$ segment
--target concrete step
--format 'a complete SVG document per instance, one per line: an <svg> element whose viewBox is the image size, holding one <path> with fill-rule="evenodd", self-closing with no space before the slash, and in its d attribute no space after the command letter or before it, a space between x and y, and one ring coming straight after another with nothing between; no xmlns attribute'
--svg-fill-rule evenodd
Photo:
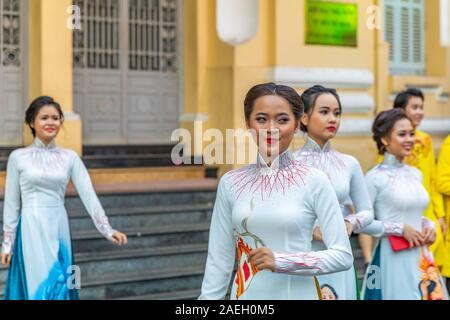
<svg viewBox="0 0 450 320"><path fill-rule="evenodd" d="M5 171L7 166L7 162L9 155L11 152L20 147L0 147L0 171Z"/></svg>
<svg viewBox="0 0 450 320"><path fill-rule="evenodd" d="M81 231L72 233L72 244L74 252L78 253L89 252L98 252L115 250L119 251L132 249L174 245L179 244L192 244L207 243L210 223L195 223L193 224L185 224L161 226L125 229L119 230L128 236L128 244L123 247L118 247L106 239L95 230Z"/></svg>
<svg viewBox="0 0 450 320"><path fill-rule="evenodd" d="M163 269L201 264L206 264L207 250L207 244L182 245L174 246L127 250L119 252L115 251L111 252L100 252L80 254L75 254L75 262L81 271L81 280L97 277L109 274L114 274L134 272L142 272L153 269Z"/></svg>
<svg viewBox="0 0 450 320"><path fill-rule="evenodd" d="M215 201L215 196L218 182L217 179L188 179L186 180L167 180L125 183L94 184L94 187L101 203L105 210L112 208L123 208L140 207L187 204L188 205L209 203ZM75 189L70 184L66 193L65 206L68 212L75 211L84 211L84 206ZM0 215L3 211L3 204L4 190L0 187Z"/></svg>
<svg viewBox="0 0 450 320"><path fill-rule="evenodd" d="M180 291L192 290L200 288L203 279L204 269L204 265L190 266L160 269L153 269L142 272L134 272L109 275L86 280L82 285L80 292L80 299L90 299L94 300L101 299L115 299L127 297L152 295L157 294L175 295Z"/></svg>
<svg viewBox="0 0 450 320"><path fill-rule="evenodd" d="M156 206L124 208L110 208L106 213L113 228L126 228L147 227L159 225L178 224L209 222L211 213L213 208L213 202L203 204ZM86 212L78 211L68 213L72 232L77 231L82 231L88 229L93 229L94 225L90 216ZM0 223L3 223L3 215L0 215Z"/></svg>
<svg viewBox="0 0 450 320"><path fill-rule="evenodd" d="M164 225L176 225L181 224L204 223L210 222L213 207L213 203L189 205L157 206L151 207L141 207L109 209L106 213L113 228L120 230L126 228L131 228L150 227ZM90 216L83 212L69 213L70 220L70 224L72 232L88 230L94 230L95 227Z"/></svg>
<svg viewBox="0 0 450 320"><path fill-rule="evenodd" d="M80 267L81 275L81 281L83 285L84 279L90 279L110 274L114 274L136 272L145 272L146 270L172 268L193 265L206 264L207 250L207 243L201 243L199 244L185 244L170 246L139 249L131 249L119 251L107 251L87 253L77 253L74 258L76 266ZM0 268L0 284L5 284L7 276L7 269L2 266Z"/></svg>
<svg viewBox="0 0 450 320"><path fill-rule="evenodd" d="M176 184L181 184L179 182L170 181L174 185L173 190L158 192L140 192L132 193L120 192L119 186L110 186L118 190L112 194L100 194L99 199L102 205L105 210L121 208L148 207L172 205L179 205L183 204L187 205L200 204L214 202L215 198L215 190L211 190L187 191L182 189L176 188ZM85 210L80 198L76 197L67 197L65 201L65 205L68 212L75 211L80 212L78 211L84 212Z"/></svg>
<svg viewBox="0 0 450 320"><path fill-rule="evenodd" d="M197 300L200 295L201 291L200 287L199 289L186 290L182 290L175 292L169 292L165 293L153 294L138 296L127 297L116 299L119 300Z"/></svg>
<svg viewBox="0 0 450 320"><path fill-rule="evenodd" d="M142 167L173 166L171 159L171 152L174 146L175 145L119 145L109 146L106 145L102 146L83 146L83 160L88 168L119 168Z"/></svg>
<svg viewBox="0 0 450 320"><path fill-rule="evenodd" d="M79 293L80 299L85 300L95 300L127 298L159 294L174 295L181 291L196 290L200 289L203 278L204 265L194 265L192 266L179 267L160 269L152 269L141 272L134 272L111 274L90 278L82 281ZM0 299L3 299L5 285L0 285Z"/></svg>

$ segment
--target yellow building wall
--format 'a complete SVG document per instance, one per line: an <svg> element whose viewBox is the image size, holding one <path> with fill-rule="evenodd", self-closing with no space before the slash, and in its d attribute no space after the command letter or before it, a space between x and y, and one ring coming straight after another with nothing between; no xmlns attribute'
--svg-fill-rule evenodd
<svg viewBox="0 0 450 320"><path fill-rule="evenodd" d="M183 69L184 78L183 113L192 115L205 114L209 119L203 123L203 129L217 128L224 132L228 128L245 128L243 101L247 90L255 84L272 80L271 71L275 66L296 67L362 68L371 71L375 76L375 84L367 89L350 88L346 89L338 88L339 92L355 92L366 93L374 97L378 111L391 107L392 102L388 96L410 84L426 85L432 83L442 86L444 92L449 92L450 49L440 47L438 31L439 11L439 1L427 1L427 76L390 76L388 65L388 46L384 41L383 30L371 30L366 25L368 17L367 8L372 5L384 5L382 0L358 0L359 17L358 44L356 48L314 45L305 45L304 0L259 0L259 27L257 35L249 42L235 47L225 44L218 38L216 30L216 0L184 0L183 13ZM61 145L72 148L81 153L82 140L81 121L73 114L72 63L72 32L66 25L68 16L66 12L71 0L34 0L30 2L29 29L30 48L29 63L29 101L41 94L53 95L61 104L69 116L58 140ZM356 156L367 169L375 162L376 152L372 147L368 153L364 146L374 146L369 135L350 137L337 137L335 144L336 148ZM427 116L450 117L450 101L438 101L435 96L427 97ZM344 114L349 118L373 118L375 111L366 115ZM189 129L193 134L193 122L189 120L181 122L181 127ZM292 148L300 147L304 139L297 138ZM25 141L30 142L29 129L24 134ZM235 166L223 166L223 171ZM199 141L204 146L209 142ZM304 88L296 88L301 92ZM340 2L355 2L350 0Z"/></svg>
<svg viewBox="0 0 450 320"><path fill-rule="evenodd" d="M29 71L29 89L28 98L30 102L40 95L47 95L51 96L60 103L66 116L65 122L57 140L58 145L75 150L80 155L82 150L81 120L73 113L72 40L72 30L66 25L69 17L67 10L72 4L72 0L34 0L29 2ZM26 146L33 140L29 129L24 127L24 142Z"/></svg>
<svg viewBox="0 0 450 320"><path fill-rule="evenodd" d="M449 92L450 72L449 61L449 49L440 47L439 40L439 1L426 1L427 36L427 76L391 76L389 70L389 46L384 39L384 30L370 29L366 24L370 18L366 8L373 5L383 8L383 0L362 0L357 2L359 11L358 46L354 48L305 44L304 0L259 0L259 26L257 34L251 41L234 47L223 43L218 37L216 31L216 1L200 0L194 5L185 7L184 25L186 37L184 62L185 66L185 88L189 88L184 95L185 112L206 114L209 118L203 125L203 129L217 128L224 132L228 128L246 128L243 110L243 100L248 89L255 84L272 81L271 71L274 67L349 68L366 69L373 73L375 80L370 88L337 88L340 93L350 92L368 94L375 99L376 109L366 115L343 113L347 119L373 119L376 113L392 107L391 94L404 89L407 85L436 83L440 84L445 92ZM377 153L375 144L369 134L354 136L338 136L334 144L338 150L356 156L360 161L363 168L367 170L374 165ZM438 101L435 96L427 97L426 111L428 116L450 117L449 101ZM299 137L292 143L293 150L303 145L304 138ZM237 165L221 165L221 172L231 169ZM441 136L432 136L438 147L442 140ZM183 128L192 128L192 122L182 122ZM209 141L199 141L204 147ZM341 2L356 2L351 0L342 0ZM306 88L296 88L301 92Z"/></svg>

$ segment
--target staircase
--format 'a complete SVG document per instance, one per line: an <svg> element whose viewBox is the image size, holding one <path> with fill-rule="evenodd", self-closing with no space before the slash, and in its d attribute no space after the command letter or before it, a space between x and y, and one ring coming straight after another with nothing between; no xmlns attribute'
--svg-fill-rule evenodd
<svg viewBox="0 0 450 320"><path fill-rule="evenodd" d="M350 241L353 251L354 261L354 265L357 273L357 277L360 290L362 289L363 282L365 273L365 269L364 258L363 254L358 242L358 236L354 233L350 239Z"/></svg>
<svg viewBox="0 0 450 320"><path fill-rule="evenodd" d="M7 160L9 155L14 149L19 148L17 147L0 147L0 171L6 171L7 164Z"/></svg>
<svg viewBox="0 0 450 320"><path fill-rule="evenodd" d="M203 276L207 253L208 232L217 183L215 179L178 181L176 186L173 181L160 181L156 185L134 185L134 192L129 189L110 192L107 187L97 186L97 191L113 227L127 234L129 241L125 247L118 247L103 238L96 230L89 216L85 211L80 200L74 192L70 192L66 200L66 207L69 214L75 259L75 263L81 269L81 282L80 299L194 299L198 297ZM0 292L3 294L7 271L1 266L0 271ZM0 200L0 209L4 203Z"/></svg>

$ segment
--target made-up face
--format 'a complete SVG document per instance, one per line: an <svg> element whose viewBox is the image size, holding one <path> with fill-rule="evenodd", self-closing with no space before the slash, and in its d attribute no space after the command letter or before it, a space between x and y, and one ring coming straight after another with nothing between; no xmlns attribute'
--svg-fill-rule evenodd
<svg viewBox="0 0 450 320"><path fill-rule="evenodd" d="M255 133L255 139L261 154L266 155L273 160L288 149L290 145L294 135L298 130L299 123L296 119L289 102L282 97L275 95L268 95L257 98L254 103L252 112L247 122L247 127Z"/></svg>
<svg viewBox="0 0 450 320"><path fill-rule="evenodd" d="M32 125L35 131L37 137L43 142L49 144L58 134L62 124L62 120L60 115L58 111L55 107L50 105L51 106L45 106L40 109Z"/></svg>
<svg viewBox="0 0 450 320"><path fill-rule="evenodd" d="M406 119L401 119L396 122L389 137L383 138L382 141L386 148L386 151L394 155L397 159L402 161L404 158L409 156L412 152L414 147L414 143L415 131L412 124L410 120Z"/></svg>
<svg viewBox="0 0 450 320"><path fill-rule="evenodd" d="M329 287L325 286L321 289L322 296L322 300L337 300L337 298L333 292Z"/></svg>
<svg viewBox="0 0 450 320"><path fill-rule="evenodd" d="M304 114L302 118L302 124L306 127L310 138L323 145L329 140L335 137L340 126L341 118L341 111L338 100L333 95L328 93L324 93L317 98L315 104L309 114Z"/></svg>
<svg viewBox="0 0 450 320"><path fill-rule="evenodd" d="M414 127L419 127L424 117L424 101L419 97L411 97L409 100L407 105L405 109L406 115L410 118L412 122Z"/></svg>

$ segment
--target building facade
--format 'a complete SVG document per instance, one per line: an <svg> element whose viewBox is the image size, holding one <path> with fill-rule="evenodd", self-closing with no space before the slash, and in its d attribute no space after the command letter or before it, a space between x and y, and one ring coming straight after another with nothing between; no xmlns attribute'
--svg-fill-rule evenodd
<svg viewBox="0 0 450 320"><path fill-rule="evenodd" d="M228 128L244 128L243 101L246 92L253 84L271 81L291 85L300 91L313 84L335 87L343 97L344 117L336 148L356 156L366 170L376 162L376 146L371 141L370 126L376 112L392 107L393 95L409 86L420 87L426 94L426 118L422 129L432 134L437 150L450 129L450 0L388 0L336 1L323 9L315 1L299 0L0 0L0 98L0 146L18 146L27 144L32 139L23 124L24 110L31 99L41 94L51 95L61 102L66 115L66 123L57 142L80 153L83 145L171 144L171 133L179 127L190 130L197 143L208 145L194 130L194 121L202 121L203 129L216 128L223 132ZM335 25L328 26L328 31L343 23L342 28L352 31L335 43L328 43L326 27L320 34L315 10L328 10L325 14ZM303 137L298 136L292 148L302 145ZM335 4L349 11L336 11ZM347 14L348 23L339 21ZM221 166L225 170L231 166Z"/></svg>

